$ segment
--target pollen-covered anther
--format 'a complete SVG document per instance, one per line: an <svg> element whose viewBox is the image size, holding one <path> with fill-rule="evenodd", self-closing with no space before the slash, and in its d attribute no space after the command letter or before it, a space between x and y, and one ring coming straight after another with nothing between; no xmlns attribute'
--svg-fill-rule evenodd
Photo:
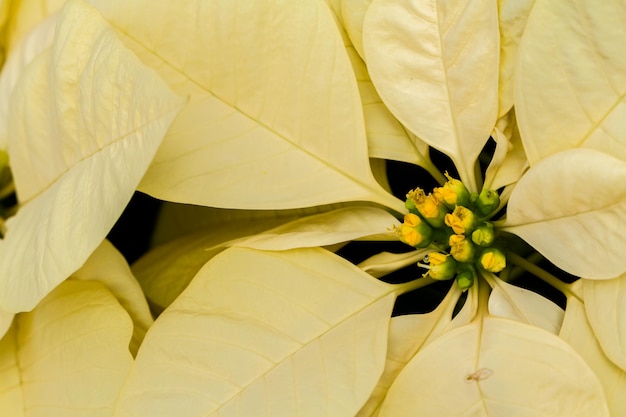
<svg viewBox="0 0 626 417"><path fill-rule="evenodd" d="M442 201L438 200L436 196L432 193L427 195L422 189L417 188L417 189L411 191L406 195L408 203L412 204L421 217L433 227L438 228L442 227L444 224L444 216L448 213L448 209Z"/></svg>

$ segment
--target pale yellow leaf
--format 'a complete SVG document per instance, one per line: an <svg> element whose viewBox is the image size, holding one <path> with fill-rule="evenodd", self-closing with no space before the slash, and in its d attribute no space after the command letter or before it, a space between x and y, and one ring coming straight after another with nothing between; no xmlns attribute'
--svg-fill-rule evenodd
<svg viewBox="0 0 626 417"><path fill-rule="evenodd" d="M11 325L14 317L14 314L5 311L0 309L0 340L6 332L7 332Z"/></svg>
<svg viewBox="0 0 626 417"><path fill-rule="evenodd" d="M555 335L538 328L510 320L493 317L485 317L446 333L420 351L400 374L390 389L380 412L380 417L418 416L422 417L493 416L609 417L602 387L598 379L579 355L566 343Z"/></svg>
<svg viewBox="0 0 626 417"><path fill-rule="evenodd" d="M0 340L0 409L5 415L13 417L26 417L24 407L25 403L22 388L22 384L20 372L16 350L17 345L15 327L11 325L7 332L3 332L3 336Z"/></svg>
<svg viewBox="0 0 626 417"><path fill-rule="evenodd" d="M390 324L387 357L384 371L374 391L366 403L355 417L368 417L378 415L383 401L391 385L402 370L418 351L444 333L460 326L468 324L471 320L467 314L459 314L453 318L453 312L461 294L457 286L453 285L445 298L434 311L424 314L415 314L392 317ZM462 310L471 309L472 302L467 300ZM470 298L476 295L472 290L468 294Z"/></svg>
<svg viewBox="0 0 626 417"><path fill-rule="evenodd" d="M433 249L418 249L418 250L402 253L398 253L382 252L372 256L357 265L361 269L374 277L379 278L392 272L423 260L424 256L433 251Z"/></svg>
<svg viewBox="0 0 626 417"><path fill-rule="evenodd" d="M485 174L484 188L495 190L505 186L510 185L518 181L529 166L521 140L515 119L515 115L512 110L510 113L499 119L491 135L496 143L496 148Z"/></svg>
<svg viewBox="0 0 626 417"><path fill-rule="evenodd" d="M626 370L626 273L619 277L604 281L591 280L583 279L584 302L588 320L599 343L607 357L622 370Z"/></svg>
<svg viewBox="0 0 626 417"><path fill-rule="evenodd" d="M206 229L175 239L154 248L137 260L132 266L132 271L137 278L154 312L159 313L171 304L186 287L203 265L213 257L227 248L226 243L235 238L248 235L251 231L244 229L225 226L222 230Z"/></svg>
<svg viewBox="0 0 626 417"><path fill-rule="evenodd" d="M56 14L37 25L21 43L12 50L5 63L0 74L0 149L6 149L8 141L8 121L10 110L12 106L11 99L11 94L26 66L52 44L57 21L57 16Z"/></svg>
<svg viewBox="0 0 626 417"><path fill-rule="evenodd" d="M430 170L434 168L428 156L428 145L406 130L385 105L376 91L363 62L353 49L347 49L348 54L354 67L363 106L363 110L370 157L401 161L416 164Z"/></svg>
<svg viewBox="0 0 626 417"><path fill-rule="evenodd" d="M493 288L489 298L489 313L494 316L505 318L536 326L554 334L558 334L562 324L564 315L564 311L560 307L550 300L532 291L524 289L508 283L500 279L493 274L489 284L493 284Z"/></svg>
<svg viewBox="0 0 626 417"><path fill-rule="evenodd" d="M228 208L275 209L305 207L342 201L373 201L403 212L402 203L380 187L370 172L361 101L353 71L331 11L325 3L317 0L260 0L252 2L197 2L193 0L143 0L130 3L124 0L92 0L107 19L123 33L126 42L146 64L155 68L177 92L191 95L191 100L173 125L139 189L164 200Z"/></svg>
<svg viewBox="0 0 626 417"><path fill-rule="evenodd" d="M626 162L593 149L576 149L558 153L543 160L529 170L517 184L508 201L507 218L503 224L502 230L518 235L560 268L574 275L592 279L609 279L620 275L626 271L623 250L626 245L626 202Z"/></svg>
<svg viewBox="0 0 626 417"><path fill-rule="evenodd" d="M580 300L573 296L568 298L564 321L559 336L572 346L585 360L598 377L604 389L611 416L617 417L626 415L626 372L608 359L602 350L585 314L585 307Z"/></svg>
<svg viewBox="0 0 626 417"><path fill-rule="evenodd" d="M341 0L326 0L334 14L335 18L356 77L361 98L370 158L377 158L394 160L417 164L424 167L430 171L436 171L428 156L428 145L405 129L384 104L372 83L361 53L356 47L346 32L347 27L343 18L342 9L347 4ZM352 1L349 6L358 9L366 5ZM364 16L366 7L362 10L361 23ZM366 0L368 4L372 0ZM355 9L353 13L359 13ZM359 38L359 45L362 44Z"/></svg>
<svg viewBox="0 0 626 417"><path fill-rule="evenodd" d="M626 125L624 121L626 117L626 56L623 52L626 36L623 23L626 18L626 8L623 2L615 1L574 0L568 2L544 0L537 0L528 20L519 51L519 64L515 79L515 105L522 137L531 165L556 152L575 147L586 147L598 149L626 160Z"/></svg>
<svg viewBox="0 0 626 417"><path fill-rule="evenodd" d="M355 49L363 60L365 56L363 49L363 23L367 9L373 0L340 0L341 6L341 14L345 29Z"/></svg>
<svg viewBox="0 0 626 417"><path fill-rule="evenodd" d="M231 246L245 247L263 250L283 250L304 247L325 246L362 238L366 240L371 237L377 240L399 240L391 231L394 226L399 226L400 222L388 212L379 208L369 207L349 207L325 213L310 216L295 220L269 230L230 243Z"/></svg>
<svg viewBox="0 0 626 417"><path fill-rule="evenodd" d="M136 360L136 365L121 395L116 416L159 415L204 416L251 416L292 417L297 415L334 416L354 415L370 394L383 369L389 319L395 296L392 287L369 276L348 262L322 249L300 249L282 252L265 252L241 248L230 248L214 258L202 268L186 290L159 318L148 332Z"/></svg>
<svg viewBox="0 0 626 417"><path fill-rule="evenodd" d="M252 210L226 209L167 202L163 202L160 209L151 243L155 246L197 231L203 228L220 230L230 226L239 229L251 228L250 234L265 230L298 218L322 213L346 207L359 207L364 203L342 203L304 208L281 210Z"/></svg>
<svg viewBox="0 0 626 417"><path fill-rule="evenodd" d="M517 62L519 44L525 28L528 17L533 7L535 0L498 0L498 6L500 37L500 59L499 82L499 107L498 116L501 117L511 110L514 104L514 78Z"/></svg>
<svg viewBox="0 0 626 417"><path fill-rule="evenodd" d="M447 154L453 159L462 179L475 192L477 187L474 175L474 165L496 122L498 102L498 63L499 47L498 20L496 2L485 0L438 0L420 1L374 0L367 9L363 29L363 38L366 60L373 82L384 102L401 123L425 142Z"/></svg>
<svg viewBox="0 0 626 417"><path fill-rule="evenodd" d="M9 55L13 53L14 49L19 48L20 43L27 38L37 25L62 8L66 0L9 0L10 6L9 18L7 23L6 34L5 34L7 43L5 47Z"/></svg>
<svg viewBox="0 0 626 417"><path fill-rule="evenodd" d="M99 417L112 416L118 395L132 365L132 357L128 349L132 331L132 322L125 311L110 292L99 282L67 280L46 296L32 312L18 314L12 327L0 342L0 411L8 417Z"/></svg>
<svg viewBox="0 0 626 417"><path fill-rule="evenodd" d="M289 214L272 211L256 211L214 209L196 206L180 207L176 205L170 205L171 214L175 216L185 215L196 221L195 231L179 236L153 248L134 263L132 269L152 307L153 311L158 313L168 306L184 289L204 264L227 247L229 243L243 237L254 235L282 224L290 220L298 218L297 214L303 210L286 210ZM191 225L185 222L183 227Z"/></svg>
<svg viewBox="0 0 626 417"><path fill-rule="evenodd" d="M92 254L83 266L71 276L75 279L89 281L97 281L103 283L107 288L118 300L128 313L133 321L134 327L133 337L130 342L130 353L136 354L146 332L153 322L146 299L138 283L121 253L108 241L104 240Z"/></svg>
<svg viewBox="0 0 626 417"><path fill-rule="evenodd" d="M388 173L387 166L388 168L388 162L386 159L378 158L370 158L370 166L375 179L383 188L389 192L391 192L391 186L389 182Z"/></svg>
<svg viewBox="0 0 626 417"><path fill-rule="evenodd" d="M9 121L9 153L19 200L24 204L7 223L8 234L0 243L0 308L10 312L26 311L33 308L48 292L81 266L96 247L100 244L127 204L161 141L166 130L184 103L183 99L174 95L156 74L141 64L133 54L124 47L107 24L94 9L77 0L69 2L60 18L53 47L40 55L29 65L14 90Z"/></svg>

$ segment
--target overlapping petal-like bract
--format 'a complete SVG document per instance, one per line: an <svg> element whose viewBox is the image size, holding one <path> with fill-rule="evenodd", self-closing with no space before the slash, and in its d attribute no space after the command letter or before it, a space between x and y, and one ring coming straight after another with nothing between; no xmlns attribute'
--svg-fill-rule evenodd
<svg viewBox="0 0 626 417"><path fill-rule="evenodd" d="M132 357L128 350L132 332L132 323L125 311L101 282L89 281L67 280L46 296L32 312L17 315L14 324L9 331L0 341L0 409L2 415L14 417L31 416L69 417L90 416L106 417L112 416L120 390L132 366Z"/></svg>
<svg viewBox="0 0 626 417"><path fill-rule="evenodd" d="M383 369L389 319L395 297L394 288L371 277L341 258L320 248L298 249L280 252L265 252L242 248L230 248L215 257L202 268L188 287L151 327L138 354L133 370L119 398L117 416L157 415L212 416L237 416L354 415L370 394Z"/></svg>
<svg viewBox="0 0 626 417"><path fill-rule="evenodd" d="M53 288L81 266L106 235L130 199L170 124L184 103L184 99L175 95L153 70L145 67L119 40L112 29L93 8L77 0L68 2L60 17L52 47L46 50L28 65L13 91L9 124L9 151L18 197L23 204L16 215L7 221L7 236L0 243L0 308L13 312L30 310Z"/></svg>
<svg viewBox="0 0 626 417"><path fill-rule="evenodd" d="M498 35L496 3L488 0L416 1L375 0L368 8L364 24L363 40L367 63L372 79L382 98L393 114L411 131L427 143L450 156L455 163L462 180L475 192L477 187L474 177L474 165L496 122L498 102Z"/></svg>
<svg viewBox="0 0 626 417"><path fill-rule="evenodd" d="M445 334L421 350L404 369L391 387L381 408L380 417L399 417L420 415L424 417L455 416L498 416L515 415L521 417L543 415L566 417L594 415L600 417L609 417L602 386L597 378L582 359L567 343L545 330L513 321L494 317L484 317Z"/></svg>
<svg viewBox="0 0 626 417"><path fill-rule="evenodd" d="M529 161L534 164L551 154L576 147L594 148L626 160L626 100L626 55L622 52L626 37L622 23L626 17L626 8L621 1L606 1L601 3L591 0L577 0L569 2L544 0L536 0L526 26L519 50L518 65L515 76L515 105L523 141Z"/></svg>
<svg viewBox="0 0 626 417"><path fill-rule="evenodd" d="M509 200L506 219L501 229L513 233L521 237L560 268L572 274L591 279L613 279L626 271L623 255L623 249L626 245L626 181L626 162L604 153L589 149L574 149L552 155L531 168L518 183Z"/></svg>
<svg viewBox="0 0 626 417"><path fill-rule="evenodd" d="M148 65L156 69L177 93L191 95L190 101L170 130L139 189L164 200L217 207L257 209L282 209L320 205L344 201L373 201L400 211L404 210L401 202L384 190L375 180L370 170L361 102L353 70L332 14L325 2L313 0L263 0L251 2L209 2L156 0L91 0L124 38L126 43ZM150 19L144 19L146 10L150 10Z"/></svg>

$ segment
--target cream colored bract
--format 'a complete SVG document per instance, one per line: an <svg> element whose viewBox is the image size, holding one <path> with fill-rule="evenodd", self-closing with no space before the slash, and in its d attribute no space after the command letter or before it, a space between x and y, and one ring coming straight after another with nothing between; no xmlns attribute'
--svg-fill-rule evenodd
<svg viewBox="0 0 626 417"><path fill-rule="evenodd" d="M626 416L626 283L626 151L625 82L626 9L621 3L586 0L71 0L67 1L7 0L0 2L0 42L7 54L0 78L0 149L7 151L17 198L16 211L0 211L8 232L0 242L0 407L2 416L235 417L569 416ZM152 249L131 267L105 238L137 189L165 202ZM419 247L416 229L426 214L415 212L404 232L415 248L397 246L406 193L421 186L423 195L455 177L466 211L435 200L440 246ZM445 287L430 308L416 302L403 310L399 297L435 283L422 267L425 255L438 251L429 267L441 266L451 250L468 255L465 270L452 268L438 278L462 277L465 285ZM342 248L374 240L384 248L349 263ZM420 167L405 190L399 186L391 160ZM393 274L409 280L397 285L382 281ZM552 293L530 280L532 276L552 286ZM483 263L476 248L491 250ZM480 223L484 239L471 236ZM441 190L441 201L454 197Z"/></svg>

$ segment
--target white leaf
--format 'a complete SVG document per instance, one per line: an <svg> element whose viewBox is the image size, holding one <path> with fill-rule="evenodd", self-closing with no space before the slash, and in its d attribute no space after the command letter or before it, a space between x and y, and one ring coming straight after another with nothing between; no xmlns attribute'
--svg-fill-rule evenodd
<svg viewBox="0 0 626 417"><path fill-rule="evenodd" d="M128 313L133 321L134 327L133 337L130 346L131 353L136 354L139 347L148 328L152 325L153 321L146 299L139 284L133 275L123 256L108 240L104 240L92 254L81 268L74 273L71 278L80 280L101 282L113 294Z"/></svg>
<svg viewBox="0 0 626 417"><path fill-rule="evenodd" d="M424 256L433 251L432 249L421 249L403 253L398 253L382 252L372 256L359 264L357 266L369 274L377 278L384 276L392 272L400 269L423 260Z"/></svg>
<svg viewBox="0 0 626 417"><path fill-rule="evenodd" d="M574 149L555 154L541 161L527 172L517 184L508 202L507 217L502 229L521 237L558 267L574 275L592 279L609 279L620 275L626 271L623 249L626 245L626 197L626 162L592 149Z"/></svg>
<svg viewBox="0 0 626 417"><path fill-rule="evenodd" d="M561 327L564 315L564 310L550 300L532 291L509 284L494 275L492 280L494 284L492 291L489 298L489 313L495 316L518 321L536 326L557 335Z"/></svg>
<svg viewBox="0 0 626 417"><path fill-rule="evenodd" d="M487 141L496 121L497 113L499 36L496 2L487 0L416 1L374 0L367 10L363 30L363 39L367 65L374 83L381 97L392 113L413 133L430 145L447 154L453 159L463 181L475 192L477 187L474 177L474 166L476 159Z"/></svg>
<svg viewBox="0 0 626 417"><path fill-rule="evenodd" d="M574 147L596 148L626 161L626 123L626 56L623 52L626 36L622 25L626 17L626 8L621 1L574 0L565 2L544 0L537 0L529 17L519 49L519 63L515 78L515 105L523 141L531 165L554 153Z"/></svg>
<svg viewBox="0 0 626 417"><path fill-rule="evenodd" d="M11 93L27 65L35 58L51 45L56 27L57 19L57 15L53 15L35 27L31 33L12 51L3 67L0 76L0 149L6 149L8 141L8 120L11 107Z"/></svg>
<svg viewBox="0 0 626 417"><path fill-rule="evenodd" d="M112 417L118 395L132 365L132 357L128 350L132 329L132 322L112 294L99 282L67 280L50 293L32 312L18 314L12 327L0 341L0 409L5 417Z"/></svg>
<svg viewBox="0 0 626 417"><path fill-rule="evenodd" d="M328 204L343 201L373 201L403 212L402 203L378 185L370 171L361 102L354 74L331 11L325 3L317 0L259 0L247 3L146 0L129 2L124 0L92 0L107 19L125 35L126 42L146 64L155 68L177 93L191 95L191 100L173 125L139 189L164 200L225 208L282 209ZM210 29L198 31L198 25Z"/></svg>
<svg viewBox="0 0 626 417"><path fill-rule="evenodd" d="M9 127L9 151L18 197L23 204L16 215L7 221L7 235L0 243L0 308L13 312L30 310L53 288L79 268L102 241L127 204L161 141L165 132L184 102L172 93L153 71L146 68L121 43L95 10L78 1L70 1L61 16L52 49L42 54L29 65L14 90Z"/></svg>
<svg viewBox="0 0 626 417"><path fill-rule="evenodd" d="M626 371L626 320L623 319L626 315L626 273L619 277L604 281L591 280L583 279L584 302L588 320L599 343L607 357L616 365Z"/></svg>
<svg viewBox="0 0 626 417"><path fill-rule="evenodd" d="M495 190L514 183L518 181L529 166L519 133L515 119L515 113L512 111L499 120L491 135L496 143L496 149L485 174L484 188Z"/></svg>
<svg viewBox="0 0 626 417"><path fill-rule="evenodd" d="M598 379L579 355L566 343L556 336L541 329L514 321L492 317L486 317L446 333L420 351L404 369L390 389L380 412L380 417L393 417L416 416L424 417L499 416L533 417L537 416L566 417L609 417L602 387Z"/></svg>
<svg viewBox="0 0 626 417"><path fill-rule="evenodd" d="M460 296L462 292L453 284L447 295L434 311L424 314L413 314L393 317L390 324L387 357L385 368L376 388L366 404L362 408L356 417L364 417L377 416L383 401L390 387L407 363L425 346L446 332L460 326L468 324L472 319L466 314L457 314L453 319L452 315ZM471 298L476 296L475 292L470 290L462 311L470 310L473 303Z"/></svg>
<svg viewBox="0 0 626 417"><path fill-rule="evenodd" d="M504 116L514 106L514 82L515 72L517 65L519 44L521 40L526 24L529 15L534 5L535 0L498 0L498 4L500 36L500 60L499 83L499 117Z"/></svg>
<svg viewBox="0 0 626 417"><path fill-rule="evenodd" d="M585 307L578 298L571 296L568 300L563 325L559 336L570 344L585 360L598 377L604 389L611 416L616 417L626 415L626 381L626 372L608 359L602 350L585 314Z"/></svg>
<svg viewBox="0 0 626 417"><path fill-rule="evenodd" d="M373 0L341 0L341 13L345 28L356 50L362 59L365 59L365 55L363 49L363 23L367 9Z"/></svg>
<svg viewBox="0 0 626 417"><path fill-rule="evenodd" d="M321 249L303 249L281 252L264 252L241 248L230 248L212 259L198 274L183 294L162 314L149 331L138 354L135 367L120 397L117 416L157 415L212 416L333 416L354 415L367 398L383 369L389 319L394 299L393 287L374 279L339 257Z"/></svg>
<svg viewBox="0 0 626 417"><path fill-rule="evenodd" d="M381 209L372 207L350 207L298 219L272 229L232 242L231 246L245 247L263 250L283 250L304 247L325 246L362 238L366 239L376 237L377 239L398 240L391 232L393 226L399 226L400 222L391 214Z"/></svg>

